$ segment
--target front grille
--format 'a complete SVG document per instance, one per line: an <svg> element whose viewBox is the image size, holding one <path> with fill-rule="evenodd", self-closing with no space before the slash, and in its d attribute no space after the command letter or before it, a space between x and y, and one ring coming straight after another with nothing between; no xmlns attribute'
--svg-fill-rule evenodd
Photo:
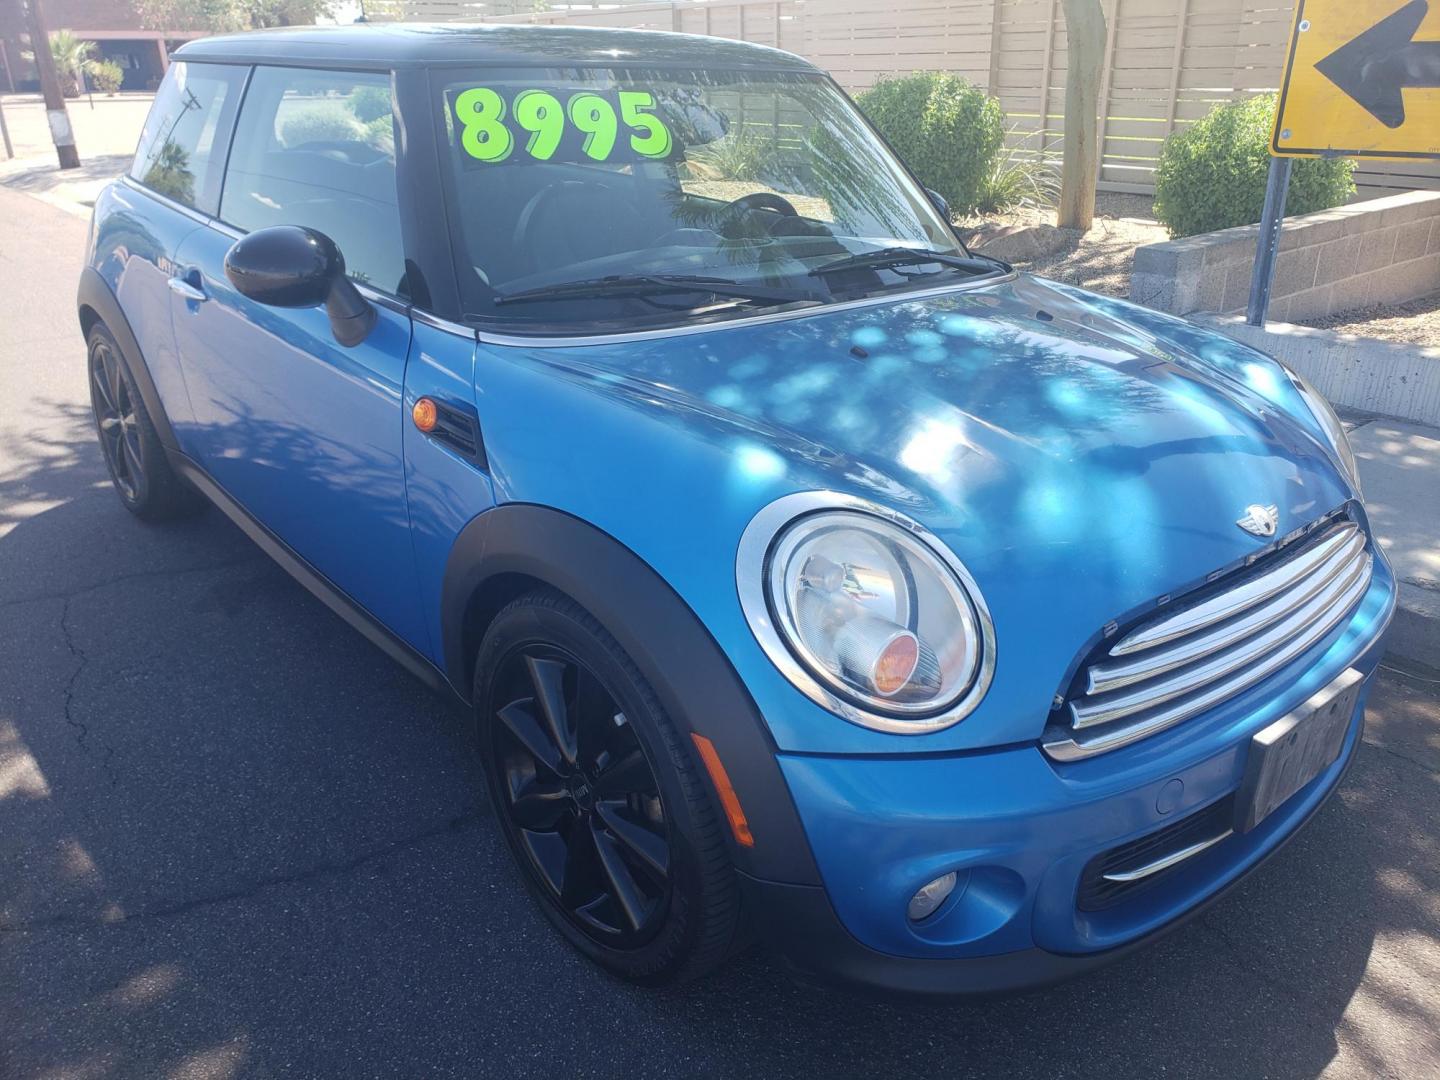
<svg viewBox="0 0 1440 1080"><path fill-rule="evenodd" d="M1129 899L1159 881L1186 861L1230 835L1234 813L1234 796L1230 795L1207 807L1158 830L1110 850L1092 860L1082 872L1076 906L1085 911L1104 910Z"/></svg>
<svg viewBox="0 0 1440 1080"><path fill-rule="evenodd" d="M1059 719L1045 732L1045 750L1055 760L1074 760L1109 751L1164 730L1217 705L1282 668L1325 637L1348 616L1370 585L1372 561L1364 533L1351 521L1343 519L1310 537L1283 548L1249 569L1208 586L1199 599L1145 621L1111 643L1106 641L1083 669Z"/></svg>

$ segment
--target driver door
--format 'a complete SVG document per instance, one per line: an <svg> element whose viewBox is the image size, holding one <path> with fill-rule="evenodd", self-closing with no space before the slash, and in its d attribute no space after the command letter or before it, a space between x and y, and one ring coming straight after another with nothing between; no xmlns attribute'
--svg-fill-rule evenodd
<svg viewBox="0 0 1440 1080"><path fill-rule="evenodd" d="M429 650L420 610L404 483L402 389L412 330L406 297L388 74L256 67L242 106L221 193L220 220L189 235L178 250L176 274L189 288L175 294L171 319L195 415L194 451L207 472L239 503L307 562L413 647ZM265 307L237 293L224 274L224 256L239 234L278 224L309 226L327 234L340 248L350 275L379 293L376 324L364 342L348 349L336 341L324 309Z"/></svg>

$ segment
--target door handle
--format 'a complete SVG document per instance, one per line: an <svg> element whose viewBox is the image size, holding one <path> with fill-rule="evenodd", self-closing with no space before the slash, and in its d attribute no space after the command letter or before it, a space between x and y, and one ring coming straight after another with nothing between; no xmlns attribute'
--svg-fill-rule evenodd
<svg viewBox="0 0 1440 1080"><path fill-rule="evenodd" d="M188 272L185 277L172 277L168 279L168 285L171 291L186 300L197 303L207 300L208 296L198 284L199 275L192 270ZM195 278L194 282L186 278Z"/></svg>

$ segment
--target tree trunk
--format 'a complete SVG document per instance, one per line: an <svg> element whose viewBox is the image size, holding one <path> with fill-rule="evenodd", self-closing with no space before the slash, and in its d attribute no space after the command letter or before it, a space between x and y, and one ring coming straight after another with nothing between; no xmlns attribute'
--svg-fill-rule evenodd
<svg viewBox="0 0 1440 1080"><path fill-rule="evenodd" d="M1099 88L1102 75L1106 34L1106 22L1101 0L1063 0L1067 27L1067 63L1065 105L1065 128L1058 226L1088 230L1093 220L1097 174Z"/></svg>

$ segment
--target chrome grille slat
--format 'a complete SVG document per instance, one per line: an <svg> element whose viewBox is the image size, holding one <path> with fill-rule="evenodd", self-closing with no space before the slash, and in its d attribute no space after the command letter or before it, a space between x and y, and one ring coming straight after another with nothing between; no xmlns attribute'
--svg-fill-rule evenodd
<svg viewBox="0 0 1440 1080"><path fill-rule="evenodd" d="M1110 655L1118 657L1157 646L1198 631L1289 589L1299 580L1309 575L1332 554L1353 539L1359 538L1363 544L1363 535L1355 525L1347 522L1314 546L1277 568L1249 581L1243 585L1153 623L1141 627L1125 636L1111 648Z"/></svg>
<svg viewBox="0 0 1440 1080"><path fill-rule="evenodd" d="M1068 725L1053 721L1042 742L1048 755L1059 760L1074 760L1113 750L1185 721L1260 682L1304 653L1343 623L1369 588L1374 563L1364 532L1347 519L1301 543L1287 556L1283 550L1272 556L1279 564L1244 578L1208 599L1152 620L1129 633L1086 669L1066 709Z"/></svg>
<svg viewBox="0 0 1440 1080"><path fill-rule="evenodd" d="M1343 599L1355 584L1363 579L1368 582L1370 563L1367 555L1338 585L1313 599L1280 623L1262 634L1171 678L1145 686L1121 696L1098 700L1090 704L1072 703L1073 726L1080 729L1115 720L1176 698L1243 668L1272 649L1305 634L1305 628L1314 625L1331 626L1347 613L1343 610L1335 610L1337 599Z"/></svg>
<svg viewBox="0 0 1440 1080"><path fill-rule="evenodd" d="M1168 649L1154 649L1122 662L1094 664L1087 671L1087 694L1099 694L1137 683L1181 667L1247 639L1289 615L1358 564L1364 558L1364 540L1357 530L1307 577L1298 580L1288 592L1273 593L1256 605L1242 609L1225 620L1211 624Z"/></svg>
<svg viewBox="0 0 1440 1080"><path fill-rule="evenodd" d="M1183 699L1156 713L1136 717L1131 723L1097 732L1097 737L1081 741L1073 739L1046 742L1046 750L1060 760L1072 760L1116 749L1170 727L1203 711L1252 685L1285 665L1322 638L1340 622L1368 588L1369 580L1366 574L1340 599L1342 607L1331 621L1317 624L1301 638L1295 639L1285 649L1271 654L1255 667L1244 670L1234 677L1190 698Z"/></svg>

